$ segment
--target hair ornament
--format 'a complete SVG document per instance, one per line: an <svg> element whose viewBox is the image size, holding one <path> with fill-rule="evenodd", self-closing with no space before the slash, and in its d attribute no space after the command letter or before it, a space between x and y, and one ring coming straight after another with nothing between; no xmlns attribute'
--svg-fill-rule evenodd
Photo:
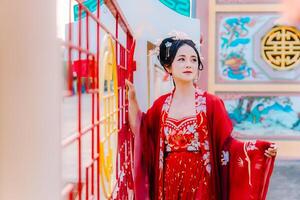
<svg viewBox="0 0 300 200"><path fill-rule="evenodd" d="M166 58L165 58L166 60L169 56L170 48L172 45L172 43L171 42L167 42L165 43L166 49Z"/></svg>
<svg viewBox="0 0 300 200"><path fill-rule="evenodd" d="M191 40L195 43L195 47L198 51L200 56L200 59L202 60L204 59L200 52L200 48L203 41L203 37L201 34L200 41L200 45L199 43L192 40L186 33L174 30L167 34L169 38L170 37L171 37L175 40ZM162 43L163 39L162 38L158 39L157 39L155 43L154 42L155 48L151 50L150 51L149 55L155 55L159 57L160 53L160 44ZM167 49L166 54L166 58L168 58L170 53L170 48L172 44L171 42L167 42L165 45Z"/></svg>
<svg viewBox="0 0 300 200"><path fill-rule="evenodd" d="M192 40L186 33L178 31L173 30L173 32L172 30L169 34L168 32L168 36L173 38L175 40Z"/></svg>

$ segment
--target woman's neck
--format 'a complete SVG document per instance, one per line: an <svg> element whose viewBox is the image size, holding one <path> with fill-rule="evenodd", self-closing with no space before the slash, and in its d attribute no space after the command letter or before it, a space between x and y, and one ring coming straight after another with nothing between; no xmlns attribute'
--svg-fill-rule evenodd
<svg viewBox="0 0 300 200"><path fill-rule="evenodd" d="M185 83L179 82L181 83L176 83L176 88L174 93L174 97L176 97L176 99L186 98L187 97L194 96L195 90L195 85L194 87L193 82L189 82Z"/></svg>

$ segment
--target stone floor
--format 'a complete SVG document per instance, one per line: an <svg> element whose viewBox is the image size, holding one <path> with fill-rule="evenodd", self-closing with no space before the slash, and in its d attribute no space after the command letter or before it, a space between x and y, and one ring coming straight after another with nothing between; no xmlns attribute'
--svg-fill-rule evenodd
<svg viewBox="0 0 300 200"><path fill-rule="evenodd" d="M271 180L268 194L267 199L270 200L300 200L300 160L287 161L281 160L277 160L275 164L275 166Z"/></svg>

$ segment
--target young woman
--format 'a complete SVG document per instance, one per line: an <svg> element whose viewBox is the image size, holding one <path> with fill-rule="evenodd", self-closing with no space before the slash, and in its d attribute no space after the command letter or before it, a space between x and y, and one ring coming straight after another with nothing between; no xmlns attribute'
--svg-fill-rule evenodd
<svg viewBox="0 0 300 200"><path fill-rule="evenodd" d="M272 172L276 150L274 144L262 141L256 141L246 142L238 141L230 136L233 127L224 107L223 101L216 96L201 90L195 86L194 81L198 76L198 72L203 69L199 54L192 40L170 37L163 40L160 45L158 58L161 64L173 79L175 88L172 92L159 97L146 113L141 112L137 101L133 84L127 80L129 107L129 121L131 129L135 137L134 162L135 199L186 199L190 200L195 199L208 200L215 199L246 200L253 199L258 200L265 199L269 181Z"/></svg>

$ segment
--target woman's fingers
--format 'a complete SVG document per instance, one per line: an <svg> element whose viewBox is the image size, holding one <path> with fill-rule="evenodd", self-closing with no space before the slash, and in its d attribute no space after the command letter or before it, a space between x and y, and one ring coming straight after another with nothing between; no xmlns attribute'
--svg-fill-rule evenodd
<svg viewBox="0 0 300 200"><path fill-rule="evenodd" d="M273 157L272 156L266 152L265 151L264 155L269 158Z"/></svg>
<svg viewBox="0 0 300 200"><path fill-rule="evenodd" d="M128 97L130 100L134 100L135 98L135 89L133 83L132 83L127 79L125 79L126 90L127 92Z"/></svg>
<svg viewBox="0 0 300 200"><path fill-rule="evenodd" d="M278 148L276 144L272 143L270 146L269 150L272 154L273 155L275 156L277 153L277 148Z"/></svg>
<svg viewBox="0 0 300 200"><path fill-rule="evenodd" d="M130 81L126 79L125 82L127 88L129 92L134 92L135 91L134 86Z"/></svg>
<svg viewBox="0 0 300 200"><path fill-rule="evenodd" d="M126 89L129 89L129 82L126 78L125 80L125 83Z"/></svg>
<svg viewBox="0 0 300 200"><path fill-rule="evenodd" d="M266 150L264 154L268 157L271 157L276 156L277 152L277 148L276 145L270 145L270 147Z"/></svg>
<svg viewBox="0 0 300 200"><path fill-rule="evenodd" d="M133 84L127 79L125 79L125 83L127 87L131 89L133 86Z"/></svg>

